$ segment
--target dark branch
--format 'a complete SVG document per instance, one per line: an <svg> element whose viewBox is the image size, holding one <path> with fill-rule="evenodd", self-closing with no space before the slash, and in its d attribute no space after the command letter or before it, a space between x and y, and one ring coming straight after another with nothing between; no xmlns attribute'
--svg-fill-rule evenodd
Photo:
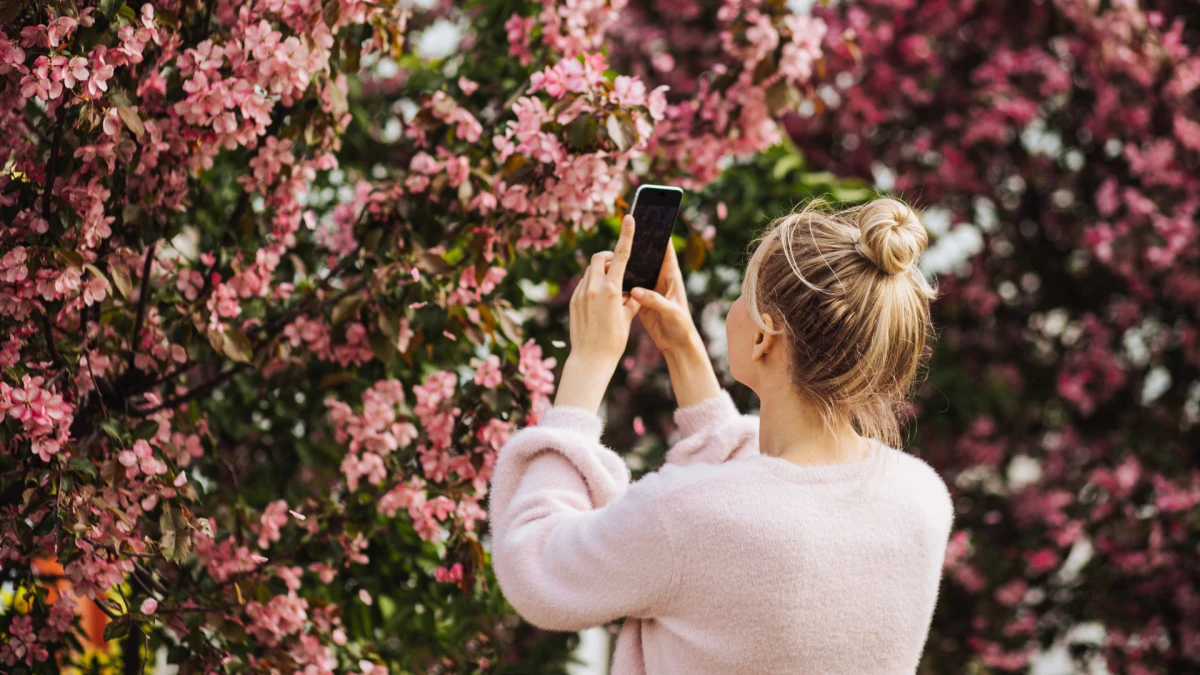
<svg viewBox="0 0 1200 675"><path fill-rule="evenodd" d="M131 368L138 349L137 341L145 316L145 310L149 293L149 282L152 265L157 242L153 242L147 249L143 268L137 309L135 321L129 341L130 345L129 365Z"/></svg>
<svg viewBox="0 0 1200 675"><path fill-rule="evenodd" d="M156 406L147 409L135 411L134 416L139 417L145 417L161 410L177 407L207 394L226 382L234 375L248 367L248 363L240 363L235 366L223 372L210 380L195 387L184 394L167 400Z"/></svg>
<svg viewBox="0 0 1200 675"><path fill-rule="evenodd" d="M51 198L53 187L57 177L59 151L66 122L66 107L65 102L60 104L57 110L57 124L51 146L46 178L43 194L43 218L49 226L51 216Z"/></svg>
<svg viewBox="0 0 1200 675"><path fill-rule="evenodd" d="M50 355L54 363L60 367L66 364L57 349L53 334L53 329L46 312L39 312L38 317Z"/></svg>

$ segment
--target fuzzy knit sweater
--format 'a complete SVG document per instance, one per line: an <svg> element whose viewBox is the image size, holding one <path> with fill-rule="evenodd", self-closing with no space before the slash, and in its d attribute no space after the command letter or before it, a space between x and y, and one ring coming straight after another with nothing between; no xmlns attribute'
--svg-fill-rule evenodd
<svg viewBox="0 0 1200 675"><path fill-rule="evenodd" d="M601 442L602 419L585 409L557 406L546 411L539 424L518 430L499 453L490 489L490 523L494 571L505 596L526 621L547 630L576 631L624 618L611 667L615 675L713 674L912 675L919 664L938 595L945 552L954 517L950 495L940 476L923 460L876 442L868 457L843 463L802 466L758 451L758 417L739 414L727 391L674 413L682 438L669 450L664 466L632 483L626 462Z"/></svg>

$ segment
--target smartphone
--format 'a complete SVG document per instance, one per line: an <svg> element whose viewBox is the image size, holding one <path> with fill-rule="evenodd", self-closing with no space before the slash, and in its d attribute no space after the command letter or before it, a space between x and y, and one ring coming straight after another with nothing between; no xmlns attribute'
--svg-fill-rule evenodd
<svg viewBox="0 0 1200 675"><path fill-rule="evenodd" d="M635 195L632 210L635 221L635 232L631 253L623 279L623 292L628 292L635 287L654 289L660 273L666 249L670 242L672 233L683 195L682 188L648 184L639 187Z"/></svg>

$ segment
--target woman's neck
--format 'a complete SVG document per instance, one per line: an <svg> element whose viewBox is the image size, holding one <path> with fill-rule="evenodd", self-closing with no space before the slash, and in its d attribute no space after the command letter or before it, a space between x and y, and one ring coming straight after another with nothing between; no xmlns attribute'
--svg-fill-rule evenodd
<svg viewBox="0 0 1200 675"><path fill-rule="evenodd" d="M817 410L798 394L793 391L772 391L761 394L759 442L761 454L782 458L800 465L813 464L831 464L858 460L866 456L869 447L867 441L858 435L848 421L831 429L824 425Z"/></svg>

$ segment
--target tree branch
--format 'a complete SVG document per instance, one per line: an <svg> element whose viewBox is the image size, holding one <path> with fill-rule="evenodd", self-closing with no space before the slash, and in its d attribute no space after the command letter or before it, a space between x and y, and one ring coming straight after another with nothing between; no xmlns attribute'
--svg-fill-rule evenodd
<svg viewBox="0 0 1200 675"><path fill-rule="evenodd" d="M66 106L64 101L57 107L57 124L51 146L46 178L43 194L43 218L49 226L51 215L51 198L53 187L57 177L58 163L58 156L66 121Z"/></svg>
<svg viewBox="0 0 1200 675"><path fill-rule="evenodd" d="M47 314L43 311L38 313L39 322L42 329L49 353L54 363L60 367L64 366L65 362L58 351L54 339L52 327Z"/></svg>
<svg viewBox="0 0 1200 675"><path fill-rule="evenodd" d="M137 341L145 316L145 310L149 293L149 284L150 274L153 262L153 258L158 242L153 242L147 249L143 268L135 322L129 340L130 345L129 360L127 366L131 368L138 350Z"/></svg>
<svg viewBox="0 0 1200 675"><path fill-rule="evenodd" d="M361 280L348 288L323 300L314 307L306 307L304 303L286 315L277 319L264 329L264 336L254 350L254 356L290 322L296 317L314 310L318 310L335 303L344 297L360 290L366 285L365 280ZM186 393L148 409L134 411L135 416L144 417L164 409L176 407L206 394L227 381L234 375L248 367L249 363L240 363L208 381L193 388Z"/></svg>
<svg viewBox="0 0 1200 675"><path fill-rule="evenodd" d="M224 371L210 380L191 389L184 394L167 400L152 408L134 411L134 417L145 417L162 410L177 407L205 395L230 379L234 375L248 367L248 363L240 363L235 366Z"/></svg>

